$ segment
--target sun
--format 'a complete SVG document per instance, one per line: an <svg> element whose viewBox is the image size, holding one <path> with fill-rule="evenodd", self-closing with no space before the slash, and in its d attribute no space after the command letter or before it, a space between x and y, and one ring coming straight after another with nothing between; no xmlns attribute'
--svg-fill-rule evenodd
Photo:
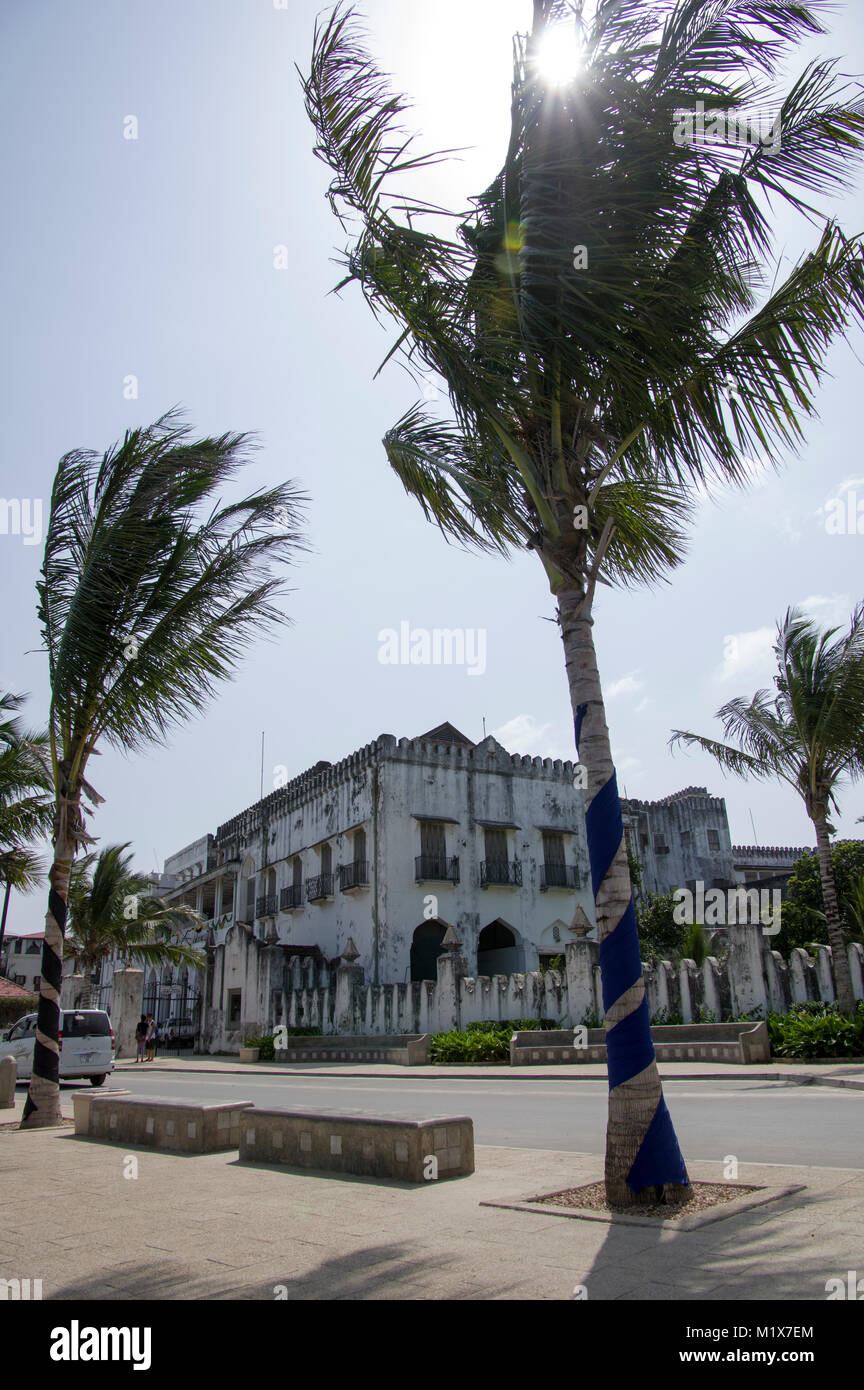
<svg viewBox="0 0 864 1390"><path fill-rule="evenodd" d="M539 45L536 56L536 62L538 73L547 85L557 87L564 86L574 81L584 67L585 57L585 50L574 29L568 25L561 24L548 30Z"/></svg>

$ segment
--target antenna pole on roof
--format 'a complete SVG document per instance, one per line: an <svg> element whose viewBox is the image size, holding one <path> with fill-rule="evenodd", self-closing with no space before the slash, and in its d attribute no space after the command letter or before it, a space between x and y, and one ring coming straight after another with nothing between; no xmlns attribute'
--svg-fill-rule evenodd
<svg viewBox="0 0 864 1390"><path fill-rule="evenodd" d="M261 740L261 760L260 783L260 790L259 799L263 800L264 761L264 731L262 731Z"/></svg>
<svg viewBox="0 0 864 1390"><path fill-rule="evenodd" d="M751 824L753 831L754 842L754 846L758 846L758 842L755 824L752 813L752 809L748 808L749 814L750 814Z"/></svg>
<svg viewBox="0 0 864 1390"><path fill-rule="evenodd" d="M486 736L486 720L484 715L482 718L483 736L484 740Z"/></svg>

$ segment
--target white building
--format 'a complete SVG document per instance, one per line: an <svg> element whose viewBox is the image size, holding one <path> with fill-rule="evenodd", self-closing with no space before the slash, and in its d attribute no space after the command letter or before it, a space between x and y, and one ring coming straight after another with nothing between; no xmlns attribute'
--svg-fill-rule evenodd
<svg viewBox="0 0 864 1390"><path fill-rule="evenodd" d="M244 922L263 940L324 962L335 960L352 937L369 980L376 984L433 978L444 932L453 925L478 975L536 970L539 964L561 953L579 908L594 922L581 790L575 787L573 763L510 754L491 736L476 744L446 723L412 740L386 734L336 764L321 762L166 861L161 887L168 900L190 902L211 922L210 945L220 945L230 924Z"/></svg>
<svg viewBox="0 0 864 1390"><path fill-rule="evenodd" d="M31 993L38 995L41 979L42 952L44 937L44 932L16 935L6 933L0 955L0 974Z"/></svg>

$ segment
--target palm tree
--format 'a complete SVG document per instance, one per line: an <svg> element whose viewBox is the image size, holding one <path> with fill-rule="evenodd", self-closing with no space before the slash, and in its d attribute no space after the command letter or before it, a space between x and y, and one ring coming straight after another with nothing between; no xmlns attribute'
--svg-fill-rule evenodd
<svg viewBox="0 0 864 1390"><path fill-rule="evenodd" d="M654 1062L619 801L593 636L597 584L639 585L663 579L680 560L693 487L709 475L742 484L756 450L774 463L802 434L800 416L811 413L827 347L864 308L861 247L828 221L812 250L759 302L771 245L769 224L757 201L770 193L807 212L806 197L843 187L848 159L862 148L864 121L858 94L847 100L830 63L812 64L775 106L783 141L739 144L731 125L721 144L676 143L680 108L721 107L736 116L760 101L791 44L821 29L814 4L733 0L598 0L593 18L583 23L580 0L534 0L532 33L516 39L510 139L503 168L467 212L453 213L402 192L401 183L445 155L417 155L401 126L406 100L392 93L343 4L316 26L311 67L302 81L319 157L333 173L328 197L349 238L340 287L354 280L376 315L395 324L396 338L387 356L443 381L449 397L449 419L414 405L385 437L385 452L405 487L448 539L491 552L531 549L539 556L557 607L585 797L605 1003L610 1089L605 1188L612 1205L652 1199L662 1184L673 1197L687 1179ZM570 82L554 87L543 81L545 43L576 35L582 64Z"/></svg>
<svg viewBox="0 0 864 1390"><path fill-rule="evenodd" d="M760 688L749 701L737 697L718 709L716 717L723 722L725 743L683 731L673 731L671 742L699 747L713 756L722 768L744 778L782 779L801 797L815 830L828 937L832 950L838 1002L842 1012L851 1015L856 1007L831 857L829 813L836 808L839 787L864 775L864 603L852 613L849 632L838 637L838 627L822 632L796 608L789 609L778 629L776 695Z"/></svg>
<svg viewBox="0 0 864 1390"><path fill-rule="evenodd" d="M52 815L50 798L51 784L47 733L25 730L16 714L28 697L3 692L0 696L0 881L5 885L0 923L0 952L3 945L11 889L27 892L37 886L43 871L41 860L32 848L33 841L50 834Z"/></svg>
<svg viewBox="0 0 864 1390"><path fill-rule="evenodd" d="M188 928L197 933L205 929L207 923L196 910L186 905L167 906L149 892L150 879L131 870L132 855L127 844L105 846L97 856L91 852L72 865L67 902L69 914L65 947L85 976L82 1007L89 1007L93 982L103 963L115 955L142 965L183 965L201 968L206 964L206 951L173 939L175 933Z"/></svg>
<svg viewBox="0 0 864 1390"><path fill-rule="evenodd" d="M85 828L83 798L92 806L103 800L86 779L90 759L103 743L128 753L165 741L170 730L204 707L220 681L228 677L255 633L287 619L273 601L282 585L272 572L272 561L292 559L304 545L298 529L302 496L290 482L221 504L213 496L234 477L249 456L250 436L235 433L197 439L174 410L147 427L129 431L102 455L76 449L61 458L53 487L39 594L39 612L48 658L51 692L49 731L55 801L54 842L32 1077L22 1125L55 1124L59 1118L58 1019L69 878L75 852L92 840Z"/></svg>

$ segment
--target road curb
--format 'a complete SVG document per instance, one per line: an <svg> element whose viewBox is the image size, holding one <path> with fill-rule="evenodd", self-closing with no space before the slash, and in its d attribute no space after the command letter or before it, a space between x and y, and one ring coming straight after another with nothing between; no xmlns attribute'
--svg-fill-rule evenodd
<svg viewBox="0 0 864 1390"><path fill-rule="evenodd" d="M503 1066L499 1072L473 1072L465 1068L444 1068L434 1074L418 1073L415 1068L407 1067L398 1073L334 1070L265 1069L253 1066L243 1067L242 1071L196 1065L192 1067L158 1066L147 1074L171 1073L191 1076L207 1074L233 1077L247 1075L276 1077L289 1076L352 1079L402 1080L408 1077L417 1081L458 1080L481 1081L509 1080L536 1081L605 1082L607 1077L560 1069L536 1073L529 1067L510 1068ZM704 1072L665 1074L660 1070L661 1081L699 1081L714 1082L747 1080L784 1082L793 1085L818 1085L844 1089L864 1090L864 1080L824 1077L812 1073L798 1074L767 1072L714 1073ZM112 1075L125 1074L131 1067L116 1068Z"/></svg>

